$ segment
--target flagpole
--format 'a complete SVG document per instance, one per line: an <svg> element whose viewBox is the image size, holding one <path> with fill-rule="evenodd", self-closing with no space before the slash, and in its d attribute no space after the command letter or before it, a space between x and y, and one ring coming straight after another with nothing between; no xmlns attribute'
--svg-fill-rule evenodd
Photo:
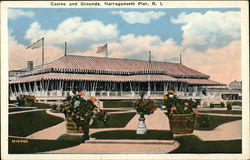
<svg viewBox="0 0 250 160"><path fill-rule="evenodd" d="M108 58L108 44L105 45L107 45L106 48L106 58Z"/></svg>
<svg viewBox="0 0 250 160"><path fill-rule="evenodd" d="M67 54L67 42L65 42L65 55L64 56L68 55Z"/></svg>
<svg viewBox="0 0 250 160"><path fill-rule="evenodd" d="M42 37L42 65L44 65L44 37Z"/></svg>

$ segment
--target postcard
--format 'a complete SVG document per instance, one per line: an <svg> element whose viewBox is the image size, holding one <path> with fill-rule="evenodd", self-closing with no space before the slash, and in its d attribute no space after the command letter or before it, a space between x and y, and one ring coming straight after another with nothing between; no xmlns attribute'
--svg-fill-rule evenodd
<svg viewBox="0 0 250 160"><path fill-rule="evenodd" d="M249 159L249 22L247 2L219 1L67 1L8 2L1 2L1 140L1 159L160 159Z"/></svg>

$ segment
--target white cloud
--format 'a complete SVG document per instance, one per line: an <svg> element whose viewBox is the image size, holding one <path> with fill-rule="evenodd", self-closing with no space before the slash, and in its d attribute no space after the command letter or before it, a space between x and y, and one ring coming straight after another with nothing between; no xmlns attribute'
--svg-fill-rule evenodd
<svg viewBox="0 0 250 160"><path fill-rule="evenodd" d="M240 41L233 41L226 46L222 48L216 49L208 49L204 52L198 51L191 49L187 49L182 52L182 58L183 64L189 67L211 76L211 79L224 83L228 83L234 80L241 80L241 47ZM131 34L121 36L117 41L108 44L109 57L116 58L128 58L148 60L148 51L151 50L152 54L152 60L170 62L179 62L179 53L181 53L181 46L177 45L174 40L170 39L163 41L157 36L148 35L144 36L136 36ZM14 36L9 35L9 69L18 69L23 68L27 66L27 61L33 60L35 65L41 64L41 48L35 49L26 49L26 46L17 43ZM45 48L45 63L51 62L60 57L64 55L64 50L54 46L48 45ZM96 54L96 45L91 45L87 51L83 51L68 53L70 55L93 56L100 57L104 57L106 54Z"/></svg>
<svg viewBox="0 0 250 160"><path fill-rule="evenodd" d="M182 41L184 47L189 47L200 50L205 50L209 48L220 48L227 45L232 41L236 40L240 40L240 33L241 21L240 12L236 11L221 12L215 11L209 11L203 14L195 12L188 14L182 13L176 18L171 17L171 22L175 24L183 24L182 28L183 32L183 43Z"/></svg>
<svg viewBox="0 0 250 160"><path fill-rule="evenodd" d="M9 61L9 68L10 70L26 68L27 66L27 61L33 61L34 63L34 65L40 65L41 63L42 56L41 52L41 48L33 49L26 49L27 46L24 45L17 42L14 36L10 35L8 40L9 44L9 55L8 53ZM44 54L45 52L45 63L48 63L53 61L64 55L64 50L54 46L46 46L45 49Z"/></svg>
<svg viewBox="0 0 250 160"><path fill-rule="evenodd" d="M239 41L232 41L226 46L218 49L212 48L207 50L203 52L196 51L192 49L188 49L184 51L183 56L183 63L191 68L192 68L201 72L208 74L212 80L214 80L227 84L232 81L235 80L241 80L241 42Z"/></svg>
<svg viewBox="0 0 250 160"><path fill-rule="evenodd" d="M115 24L110 24L106 25L99 21L98 20L84 21L79 17L73 17L75 18L71 18L67 19L58 25L56 29L52 29L48 30L42 29L42 26L37 22L33 22L30 27L27 31L25 35L25 39L29 40L32 42L42 37L45 37L45 43L49 45L55 45L59 46L65 44L63 43L67 41L69 45L69 50L73 51L77 51L84 50L88 49L90 45L100 43L100 44L105 43L107 43L116 39L119 34L119 32L117 29L117 25Z"/></svg>
<svg viewBox="0 0 250 160"><path fill-rule="evenodd" d="M117 11L113 11L112 14L115 15L120 15L123 19L124 20L128 23L133 24L137 23L146 24L150 23L152 20L156 20L160 18L160 17L165 15L165 13L163 12L157 12L153 11L145 12L131 12Z"/></svg>
<svg viewBox="0 0 250 160"><path fill-rule="evenodd" d="M15 19L19 17L26 17L31 18L35 15L34 14L32 11L24 11L20 9L9 9L8 12L8 18L11 19Z"/></svg>
<svg viewBox="0 0 250 160"><path fill-rule="evenodd" d="M148 35L142 36L136 36L132 34L127 34L129 35L124 35L120 37L118 41L109 44L109 48L110 56L112 57L123 58L127 58L142 59L147 60L149 51L153 52L152 53L152 60L163 61L167 61L174 58L178 57L178 53L180 53L180 47L176 44L174 40L170 39L163 41L157 36Z"/></svg>

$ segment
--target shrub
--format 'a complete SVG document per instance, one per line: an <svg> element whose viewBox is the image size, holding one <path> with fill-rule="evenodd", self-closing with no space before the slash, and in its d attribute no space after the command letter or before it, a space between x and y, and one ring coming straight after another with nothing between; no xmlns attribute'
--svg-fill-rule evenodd
<svg viewBox="0 0 250 160"><path fill-rule="evenodd" d="M199 115L197 118L197 122L200 128L204 128L209 127L209 116L207 115Z"/></svg>
<svg viewBox="0 0 250 160"><path fill-rule="evenodd" d="M19 106L33 106L36 100L36 97L35 96L27 95L21 95L17 97L18 105Z"/></svg>
<svg viewBox="0 0 250 160"><path fill-rule="evenodd" d="M167 113L170 114L198 114L198 110L197 110L193 108L197 108L197 103L195 102L191 99L188 100L184 99L179 99L176 95L175 91L169 90L167 94L163 97L163 103L166 107Z"/></svg>
<svg viewBox="0 0 250 160"><path fill-rule="evenodd" d="M227 104L227 110L230 110L228 111L232 110L232 104Z"/></svg>
<svg viewBox="0 0 250 160"><path fill-rule="evenodd" d="M58 109L58 105L56 104L52 104L51 107L52 110L57 110Z"/></svg>

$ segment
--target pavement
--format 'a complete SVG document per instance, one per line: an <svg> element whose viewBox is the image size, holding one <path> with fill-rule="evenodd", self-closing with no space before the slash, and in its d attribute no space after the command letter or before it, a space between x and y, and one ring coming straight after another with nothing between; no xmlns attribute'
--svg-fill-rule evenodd
<svg viewBox="0 0 250 160"><path fill-rule="evenodd" d="M161 140L114 140L112 144L111 139L109 142L100 140L95 140L91 141L91 139L89 142L81 144L80 145L68 148L57 150L46 152L47 153L167 153L177 148L180 144L177 142L173 140L169 141L168 139L167 141ZM145 122L148 130L170 130L169 126L168 119L164 112L159 109L157 109L154 114L148 115L145 116ZM138 122L139 116L140 115L135 115L130 121L124 128L108 128L94 129L90 129L90 134L97 132L111 130L136 130Z"/></svg>
<svg viewBox="0 0 250 160"><path fill-rule="evenodd" d="M177 148L180 144L176 141L169 142L169 141L165 143L161 140L153 140L146 143L142 142L146 140L124 140L117 143L110 143L98 141L94 142L87 143L83 143L77 146L72 147L63 149L46 152L47 153L167 153ZM242 120L225 123L219 126L211 131L199 131L195 130L192 134L201 138L202 140L207 141L230 140L241 139L241 131L241 127ZM146 120L145 119L146 126L148 130L170 130L168 119L163 110L157 109L154 114L144 116ZM60 135L66 134L66 126L65 121L56 125L32 134L26 137L32 139L48 139L53 140L57 139ZM90 129L90 134L97 132L105 131L110 130L136 130L138 123L139 115L135 115L124 128L110 128ZM46 113L56 116L64 118L64 114L60 113L54 113L49 110L51 109L46 109ZM109 114L115 114L118 112L112 112ZM215 114L218 115L224 116L224 114ZM34 110L28 110L27 113ZM126 111L121 113L128 113Z"/></svg>
<svg viewBox="0 0 250 160"><path fill-rule="evenodd" d="M210 131L200 131L194 130L193 134L198 136L198 137L204 141L212 141L229 140L242 139L242 120L236 120L238 121L234 121L226 123L225 123L215 128L214 130Z"/></svg>

